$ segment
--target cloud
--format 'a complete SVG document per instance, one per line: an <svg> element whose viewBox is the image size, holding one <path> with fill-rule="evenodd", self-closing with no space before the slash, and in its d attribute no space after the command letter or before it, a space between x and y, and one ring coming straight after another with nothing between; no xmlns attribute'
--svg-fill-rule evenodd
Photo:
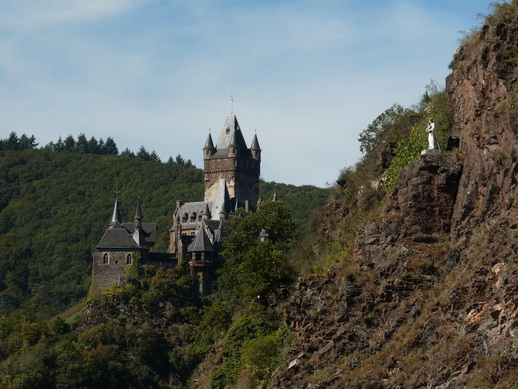
<svg viewBox="0 0 518 389"><path fill-rule="evenodd" d="M86 133L88 137L113 137L121 149L139 150L140 145L158 152L162 159L179 154L201 166L201 152L209 127L217 137L230 108L230 94L235 96L234 108L249 143L256 128L264 152L263 177L268 180L298 184L310 183L321 185L334 180L341 168L354 164L359 157L357 136L377 115L396 102L406 105L415 104L431 77L440 80L448 73L447 66L456 45L456 31L461 29L459 17L434 8L428 2L337 0L232 1L228 0L161 1L131 0L89 1L51 0L46 2L6 0L0 20L0 92L0 115L3 119L2 131L34 132L41 145L56 140L59 135Z"/></svg>
<svg viewBox="0 0 518 389"><path fill-rule="evenodd" d="M19 32L34 32L42 28L59 24L69 24L82 23L122 13L141 5L143 1L135 0L112 0L108 1L102 0L48 0L44 1L32 0L27 1L11 0L4 0L2 3L2 12L0 15L0 24L4 30L15 30Z"/></svg>

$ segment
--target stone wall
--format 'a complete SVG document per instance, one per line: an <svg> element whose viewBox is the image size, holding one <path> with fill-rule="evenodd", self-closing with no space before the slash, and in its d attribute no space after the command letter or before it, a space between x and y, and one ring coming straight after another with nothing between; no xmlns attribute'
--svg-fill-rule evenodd
<svg viewBox="0 0 518 389"><path fill-rule="evenodd" d="M92 283L93 291L98 291L105 287L116 284L119 284L125 281L127 268L129 266L127 258L133 253L127 250L109 251L111 252L94 250L93 255L93 269L92 276L93 280ZM109 263L105 263L104 258L106 254Z"/></svg>

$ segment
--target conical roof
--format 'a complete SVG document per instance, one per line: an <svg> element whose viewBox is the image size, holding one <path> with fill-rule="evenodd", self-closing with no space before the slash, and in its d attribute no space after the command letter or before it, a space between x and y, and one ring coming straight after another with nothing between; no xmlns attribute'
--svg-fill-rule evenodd
<svg viewBox="0 0 518 389"><path fill-rule="evenodd" d="M204 149L204 150L208 149L209 150L213 150L214 148L214 146L212 138L211 133L209 132Z"/></svg>
<svg viewBox="0 0 518 389"><path fill-rule="evenodd" d="M115 201L112 217L110 225L114 225L117 222L121 223L122 221L120 206L117 198Z"/></svg>
<svg viewBox="0 0 518 389"><path fill-rule="evenodd" d="M257 136L257 134L254 134L254 138L253 138L251 146L251 150L257 151L261 151L261 148L260 148Z"/></svg>

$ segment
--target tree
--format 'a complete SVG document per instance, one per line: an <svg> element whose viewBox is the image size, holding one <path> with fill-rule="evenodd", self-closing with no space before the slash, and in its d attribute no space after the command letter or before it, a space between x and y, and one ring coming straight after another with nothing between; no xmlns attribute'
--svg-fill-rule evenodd
<svg viewBox="0 0 518 389"><path fill-rule="evenodd" d="M76 142L73 136L71 135L69 135L65 138L64 143L64 150L67 151L73 151L75 147Z"/></svg>
<svg viewBox="0 0 518 389"><path fill-rule="evenodd" d="M152 161L157 162L161 162L161 161L157 153L153 150L149 156L149 160Z"/></svg>
<svg viewBox="0 0 518 389"><path fill-rule="evenodd" d="M128 149L130 148L127 148L121 152L121 156L127 156L131 158L135 158L136 157L135 153L134 153L130 150Z"/></svg>
<svg viewBox="0 0 518 389"><path fill-rule="evenodd" d="M99 142L98 142L96 138L92 136L88 142L87 147L87 152L89 153L96 154L100 154Z"/></svg>
<svg viewBox="0 0 518 389"><path fill-rule="evenodd" d="M149 152L148 152L144 146L141 146L138 153L137 152L136 157L144 160L145 161L150 161L151 159Z"/></svg>
<svg viewBox="0 0 518 389"><path fill-rule="evenodd" d="M75 145L74 151L81 154L85 154L88 153L88 145L89 147L88 141L84 133L80 133L80 134Z"/></svg>
<svg viewBox="0 0 518 389"><path fill-rule="evenodd" d="M396 134L395 138L398 138L400 126L408 130L410 127L410 122L408 118L410 111L395 103L393 106L386 110L381 114L365 129L361 132L358 139L360 143L360 151L364 154L368 154L375 150L382 140L388 140L386 134L389 130L395 130Z"/></svg>
<svg viewBox="0 0 518 389"><path fill-rule="evenodd" d="M231 298L242 299L271 296L279 296L283 285L289 282L289 270L287 266L287 253L291 248L294 241L296 226L286 205L281 201L262 202L257 212L246 214L241 210L230 217L228 225L229 237L225 240L223 253L224 263L218 283L224 294L228 294ZM267 239L261 241L259 236L267 234Z"/></svg>
<svg viewBox="0 0 518 389"><path fill-rule="evenodd" d="M108 137L106 140L104 148L104 154L109 155L118 155L119 152L116 144L112 137Z"/></svg>

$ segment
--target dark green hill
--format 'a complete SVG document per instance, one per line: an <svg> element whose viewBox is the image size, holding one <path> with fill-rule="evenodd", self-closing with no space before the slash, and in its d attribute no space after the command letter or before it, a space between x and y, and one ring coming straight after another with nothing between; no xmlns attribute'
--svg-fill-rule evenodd
<svg viewBox="0 0 518 389"><path fill-rule="evenodd" d="M144 219L158 223L160 233L155 250L165 251L168 243L168 232L176 200L195 201L203 199L203 172L195 167L171 161L167 163L153 162L127 156L84 154L27 149L19 151L0 151L0 315L4 315L19 307L36 312L38 317L49 317L60 312L86 295L89 289L91 252L101 237L110 219L117 187L120 192L119 199L122 205L123 219L129 221L133 219L137 197L142 199ZM306 224L313 211L321 207L327 200L328 190L309 186L302 187L280 184L275 184L279 196L290 198L289 203L300 226ZM272 184L262 182L265 199L273 195Z"/></svg>

